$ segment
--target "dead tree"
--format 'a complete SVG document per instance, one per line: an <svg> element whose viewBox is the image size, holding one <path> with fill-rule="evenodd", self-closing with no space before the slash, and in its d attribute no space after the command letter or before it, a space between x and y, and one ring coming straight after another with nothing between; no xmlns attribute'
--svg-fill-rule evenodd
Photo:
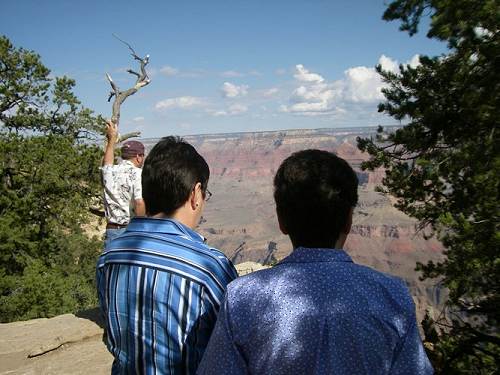
<svg viewBox="0 0 500 375"><path fill-rule="evenodd" d="M111 120L116 123L119 123L121 105L129 96L135 94L140 89L150 83L150 79L147 74L146 67L149 61L149 55L147 55L143 58L139 57L131 46L117 36L113 34L113 36L125 44L129 48L134 59L140 63L140 73L137 72L131 69L127 70L127 72L137 77L135 84L132 88L122 91L119 88L108 73L106 73L107 78L111 86L112 90L109 95L108 102L110 102L113 97L115 98L112 107L112 115ZM105 213L102 209L103 204L102 199L102 195L94 197L95 203L88 209L91 213L100 217L104 217ZM122 135L118 135L117 144L131 138L140 136L140 132L133 132Z"/></svg>
<svg viewBox="0 0 500 375"><path fill-rule="evenodd" d="M143 58L139 57L129 43L124 41L114 34L112 35L126 45L130 50L133 58L140 63L140 73L128 68L127 72L137 77L135 85L127 90L121 91L115 82L111 78L110 74L106 73L107 78L112 88L108 98L109 103L113 97L115 98L112 107L112 115L111 120L116 123L119 123L121 105L126 99L128 97L136 93L140 89L150 83L150 79L147 74L146 70L146 66L149 62L149 55L147 55ZM129 138L140 136L140 132L134 132L119 136L118 142L121 142Z"/></svg>

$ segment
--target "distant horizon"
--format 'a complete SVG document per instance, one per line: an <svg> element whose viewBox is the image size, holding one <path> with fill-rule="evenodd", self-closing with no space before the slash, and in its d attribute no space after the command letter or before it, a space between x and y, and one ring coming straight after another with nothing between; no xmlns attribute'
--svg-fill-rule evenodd
<svg viewBox="0 0 500 375"><path fill-rule="evenodd" d="M169 134L157 137L136 137L136 139L147 141L148 140L153 140L160 139L163 137L171 135L175 136L186 137L211 136L234 135L243 134L266 133L292 132L311 131L328 131L333 132L360 129L376 129L380 126L384 128L399 128L405 126L405 124L391 124L393 125L377 125L357 126L330 127L310 128L284 129L266 130L258 131L260 130L250 131L236 131L232 132L210 133L186 134L181 135L175 134Z"/></svg>
<svg viewBox="0 0 500 375"><path fill-rule="evenodd" d="M164 134L193 135L272 131L280 129L303 129L365 126L396 121L385 114L378 112L378 103L384 101L382 90L386 85L374 68L378 63L386 70L397 73L400 65L417 66L421 55L437 56L447 52L446 43L425 37L430 19L424 15L419 33L411 37L399 29L400 23L381 20L388 4L386 0L320 0L309 2L294 0L255 1L235 0L229 2L221 0L184 2L152 0L143 5L113 0L104 2L93 0L83 2L22 0L6 2L1 6L5 16L0 25L0 30L16 47L34 51L41 56L42 63L51 70L51 77L68 76L76 81L75 93L84 106L107 118L111 117L111 103L106 102L111 89L104 75L108 72L120 89L124 90L134 85L135 79L126 69L139 69L127 48L114 34L131 45L139 56L151 55L146 69L152 82L126 100L122 107L120 129L125 133L139 131L147 138L160 137Z"/></svg>

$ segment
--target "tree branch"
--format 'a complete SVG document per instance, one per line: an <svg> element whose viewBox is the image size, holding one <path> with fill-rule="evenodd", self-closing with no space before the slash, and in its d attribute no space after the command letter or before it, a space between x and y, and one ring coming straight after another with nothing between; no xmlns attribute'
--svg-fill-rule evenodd
<svg viewBox="0 0 500 375"><path fill-rule="evenodd" d="M113 36L126 45L132 51L132 55L134 59L140 62L140 69L141 73L138 73L130 69L126 71L138 77L137 78L134 86L126 90L122 91L119 88L108 73L106 73L107 78L111 86L112 90L109 95L108 102L114 97L115 97L112 107L112 116L111 120L117 124L119 121L121 104L125 101L127 97L136 93L141 88L150 83L150 79L147 74L146 70L146 66L149 62L149 55L147 55L143 58L139 57L134 50L129 44L113 34Z"/></svg>
<svg viewBox="0 0 500 375"><path fill-rule="evenodd" d="M141 134L140 132L136 131L137 132L133 132L127 133L123 135L119 135L117 142L118 143L123 142L128 139L131 138L135 137L139 137Z"/></svg>

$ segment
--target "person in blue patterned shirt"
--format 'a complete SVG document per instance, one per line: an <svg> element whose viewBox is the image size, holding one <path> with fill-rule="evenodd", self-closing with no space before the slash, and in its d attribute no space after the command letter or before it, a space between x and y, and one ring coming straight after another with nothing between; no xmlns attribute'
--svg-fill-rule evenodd
<svg viewBox="0 0 500 375"><path fill-rule="evenodd" d="M123 234L110 242L98 260L96 273L99 302L106 324L107 347L115 358L112 368L112 374L194 374L202 357L215 323L217 315L227 284L237 277L236 270L223 253L206 245L202 236L193 230L199 223L205 203L211 194L207 189L209 170L207 163L191 145L176 137L166 137L153 147L145 161L142 173L142 185L147 217L134 217Z"/></svg>
<svg viewBox="0 0 500 375"><path fill-rule="evenodd" d="M316 150L305 150L293 154L280 165L274 180L274 194L279 225L283 233L290 237L294 251L272 268L241 277L229 284L217 323L197 374L284 374L431 374L433 370L424 350L417 327L414 303L404 282L397 278L354 263L348 254L342 249L351 227L353 211L358 199L356 174L346 161L329 152Z"/></svg>

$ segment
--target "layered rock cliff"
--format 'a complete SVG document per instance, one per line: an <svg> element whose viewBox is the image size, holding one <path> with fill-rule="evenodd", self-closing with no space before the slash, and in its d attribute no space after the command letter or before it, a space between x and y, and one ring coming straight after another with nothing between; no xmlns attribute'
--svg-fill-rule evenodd
<svg viewBox="0 0 500 375"><path fill-rule="evenodd" d="M440 308L442 294L439 285L431 281L421 282L414 270L416 263L441 259L442 246L436 239L426 240L416 228L416 222L394 208L392 198L375 192L375 186L381 183L384 173L382 169L372 172L361 171L359 164L368 157L359 151L356 145L356 137L374 136L376 128L356 128L352 129L323 129L211 135L186 137L208 161L211 169L210 190L214 195L207 206L200 230L209 240L211 244L222 249L235 263L251 261L267 264L273 263L289 254L292 248L288 238L282 235L278 228L272 195L272 179L281 162L295 151L311 148L315 148L334 152L349 162L358 174L360 199L355 211L354 224L346 248L356 261L404 278L414 294L419 317L429 308Z"/></svg>

